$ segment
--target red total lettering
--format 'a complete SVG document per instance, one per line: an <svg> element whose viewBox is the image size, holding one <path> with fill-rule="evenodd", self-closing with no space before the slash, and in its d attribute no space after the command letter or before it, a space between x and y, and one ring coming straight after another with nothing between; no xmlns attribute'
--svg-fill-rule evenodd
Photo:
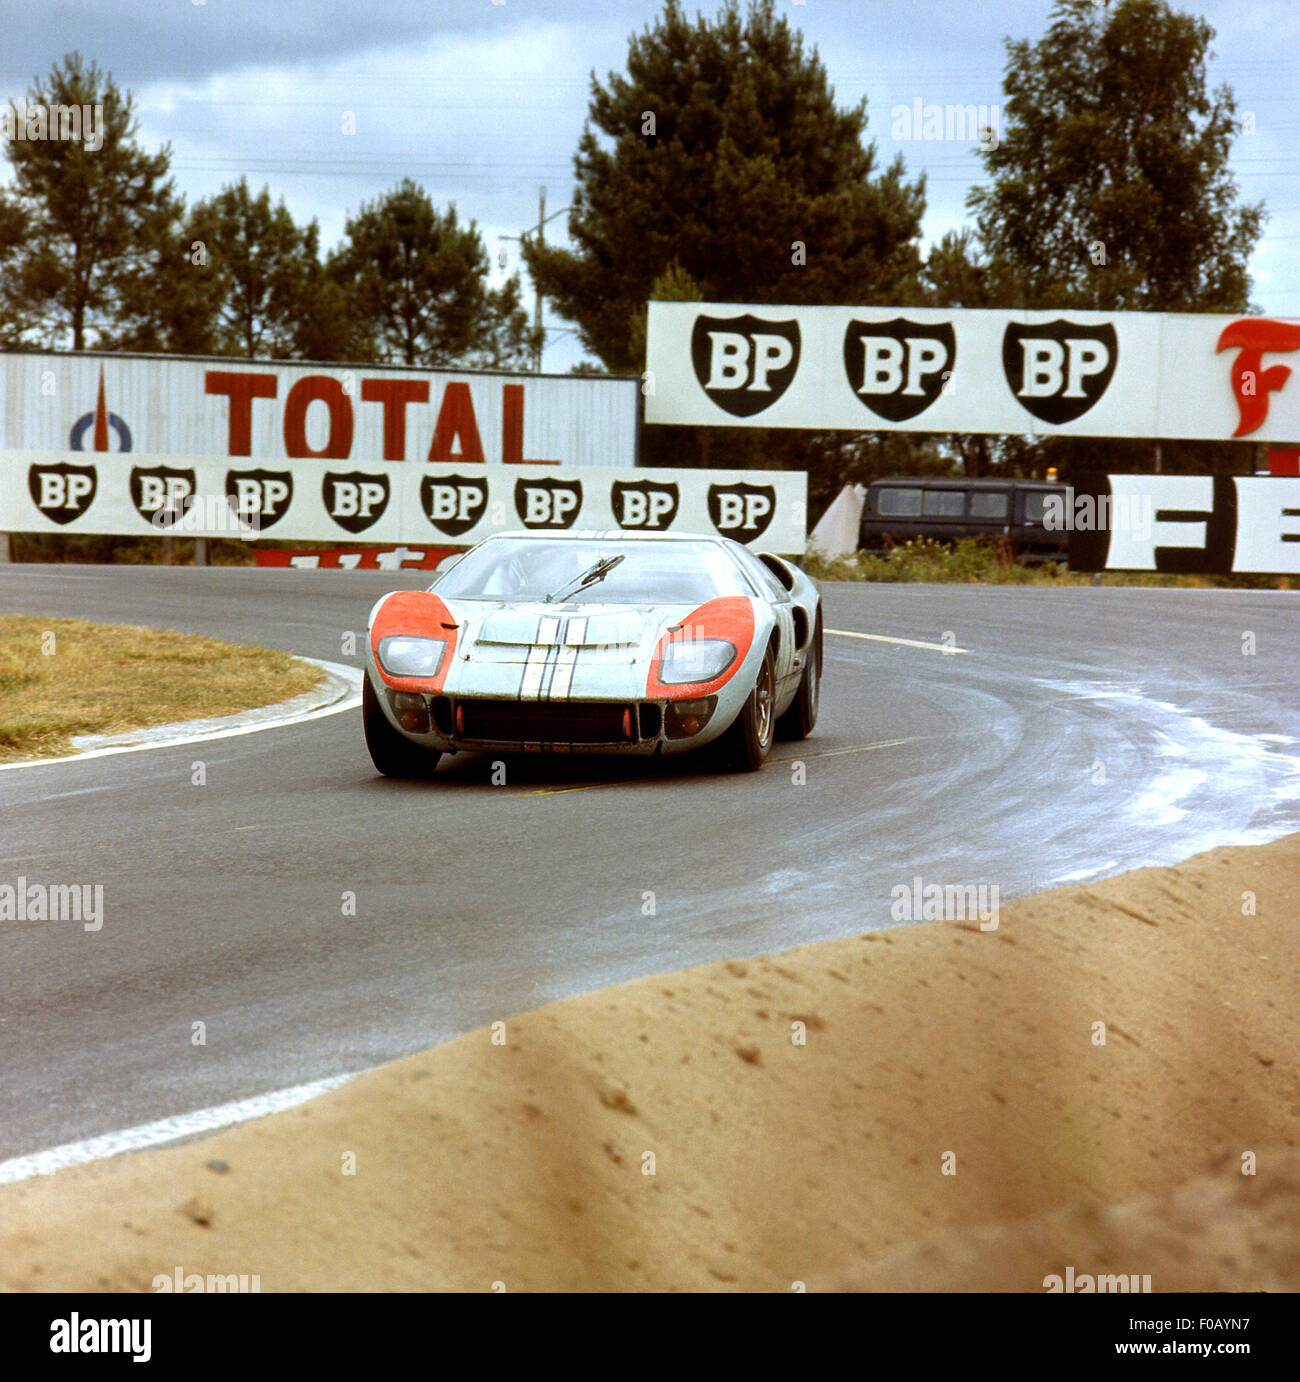
<svg viewBox="0 0 1300 1382"><path fill-rule="evenodd" d="M362 401L382 403L383 409L383 458L387 461L401 461L406 459L406 406L411 403L427 403L429 396L429 384L425 381L385 378L363 380L361 386Z"/></svg>
<svg viewBox="0 0 1300 1382"><path fill-rule="evenodd" d="M210 395L225 395L229 397L228 456L251 456L251 408L253 398L276 398L278 378L270 373L219 371L205 371L205 392Z"/></svg>
<svg viewBox="0 0 1300 1382"><path fill-rule="evenodd" d="M469 386L463 382L451 382L446 387L427 460L436 464L483 463L484 458ZM453 454L452 445L459 438L462 450Z"/></svg>
<svg viewBox="0 0 1300 1382"><path fill-rule="evenodd" d="M352 445L354 422L352 405L339 380L329 376L307 376L294 383L286 397L283 427L286 455L291 458L345 459L349 456ZM329 434L325 447L312 450L307 441L305 423L308 406L316 400L325 402L329 412Z"/></svg>
<svg viewBox="0 0 1300 1382"><path fill-rule="evenodd" d="M523 455L524 397L524 386L506 384L503 390L502 462L508 464L562 464L557 460L526 460Z"/></svg>

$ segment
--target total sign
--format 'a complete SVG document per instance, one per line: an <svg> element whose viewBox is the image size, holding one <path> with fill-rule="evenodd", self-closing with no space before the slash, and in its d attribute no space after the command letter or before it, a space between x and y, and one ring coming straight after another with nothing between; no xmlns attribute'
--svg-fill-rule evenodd
<svg viewBox="0 0 1300 1382"><path fill-rule="evenodd" d="M645 419L650 423L831 429L1225 439L1292 442L1300 435L1300 385L1291 384L1287 354L1300 350L1300 321L1191 314L996 311L843 307L799 307L651 302L649 308Z"/></svg>
<svg viewBox="0 0 1300 1382"><path fill-rule="evenodd" d="M640 382L634 377L548 375L308 365L86 353L0 352L0 449L256 458L261 465L278 460L313 460L340 471L339 463L414 461L439 465L528 464L621 466L636 464ZM271 506L286 499L267 492Z"/></svg>

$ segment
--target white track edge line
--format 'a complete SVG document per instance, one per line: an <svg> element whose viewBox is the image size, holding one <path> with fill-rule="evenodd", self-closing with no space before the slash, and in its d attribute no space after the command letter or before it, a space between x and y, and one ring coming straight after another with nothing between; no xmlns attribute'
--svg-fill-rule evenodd
<svg viewBox="0 0 1300 1382"><path fill-rule="evenodd" d="M971 651L963 648L927 642L828 628L823 631L828 635L841 636L881 642L925 649L947 654L964 654Z"/></svg>
<svg viewBox="0 0 1300 1382"><path fill-rule="evenodd" d="M155 1147L289 1109L338 1087L354 1078L354 1074L346 1074L264 1094L227 1104L170 1117L148 1124L54 1147L0 1162L0 1184L9 1184L129 1152Z"/></svg>

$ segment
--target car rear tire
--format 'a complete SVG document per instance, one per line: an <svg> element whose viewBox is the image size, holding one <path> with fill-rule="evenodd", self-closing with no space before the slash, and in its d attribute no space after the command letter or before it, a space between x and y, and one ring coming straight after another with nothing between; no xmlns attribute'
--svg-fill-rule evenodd
<svg viewBox="0 0 1300 1382"><path fill-rule="evenodd" d="M431 777L441 757L441 752L428 749L405 738L387 720L368 673L364 676L362 703L364 732L367 749L375 767L381 774L397 778L420 779Z"/></svg>
<svg viewBox="0 0 1300 1382"><path fill-rule="evenodd" d="M761 768L770 750L774 738L775 664L771 646L765 652L755 685L735 721L719 742L723 764L736 771L755 771Z"/></svg>
<svg viewBox="0 0 1300 1382"><path fill-rule="evenodd" d="M776 723L776 735L783 740L801 740L807 738L816 724L819 704L822 667L823 626L821 614L819 610L814 634L809 646L808 658L795 699Z"/></svg>

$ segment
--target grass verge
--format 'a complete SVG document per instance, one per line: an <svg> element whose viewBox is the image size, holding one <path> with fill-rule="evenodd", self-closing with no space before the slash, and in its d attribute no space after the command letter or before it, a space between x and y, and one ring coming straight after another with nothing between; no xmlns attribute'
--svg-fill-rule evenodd
<svg viewBox="0 0 1300 1382"><path fill-rule="evenodd" d="M93 624L75 620L0 615L0 761L74 753L73 736L119 732L180 721L224 715L277 703L310 690L322 680L323 672L280 651L232 645L212 638L135 626Z"/></svg>
<svg viewBox="0 0 1300 1382"><path fill-rule="evenodd" d="M1028 565L1016 562L1008 545L968 537L951 546L928 540L910 541L881 556L861 551L847 557L831 559L809 552L797 564L816 580L879 582L916 582L1076 586L1091 586L1092 574L1072 571L1055 563ZM1110 586L1259 589L1290 589L1289 578L1258 575L1214 576L1185 576L1138 572L1106 572L1101 583Z"/></svg>

